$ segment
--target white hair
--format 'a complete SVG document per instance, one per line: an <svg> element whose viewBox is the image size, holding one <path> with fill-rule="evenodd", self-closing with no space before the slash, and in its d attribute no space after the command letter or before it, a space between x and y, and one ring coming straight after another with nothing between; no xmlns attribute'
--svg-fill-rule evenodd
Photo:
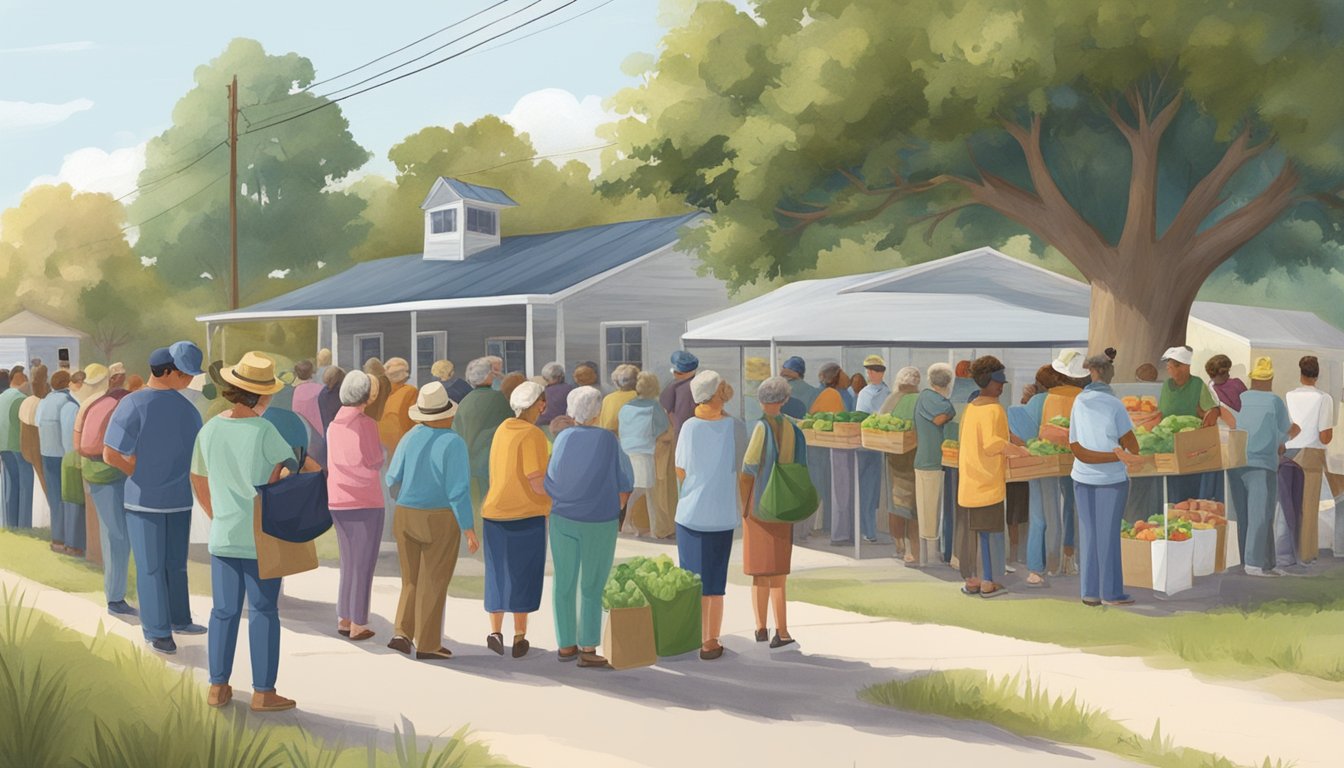
<svg viewBox="0 0 1344 768"><path fill-rule="evenodd" d="M564 366L559 363L554 361L545 365L541 372L541 377L549 384L561 383L565 378L566 374Z"/></svg>
<svg viewBox="0 0 1344 768"><path fill-rule="evenodd" d="M928 368L927 375L928 384L935 389L945 389L952 383L954 376L954 372L950 365L943 363L935 363Z"/></svg>
<svg viewBox="0 0 1344 768"><path fill-rule="evenodd" d="M356 370L347 374L341 384L339 391L339 398L342 406L357 406L368 402L371 390L371 378L363 372Z"/></svg>
<svg viewBox="0 0 1344 768"><path fill-rule="evenodd" d="M521 416L523 412L534 406L542 396L544 391L542 386L534 382L524 381L514 388L510 396L510 406L517 416Z"/></svg>
<svg viewBox="0 0 1344 768"><path fill-rule="evenodd" d="M602 397L600 390L591 386L577 387L569 393L567 401L567 415L581 425L585 425L597 418L601 411Z"/></svg>
<svg viewBox="0 0 1344 768"><path fill-rule="evenodd" d="M918 369L912 366L907 366L900 369L895 376L895 382L898 388L907 387L913 389L918 389L920 382L920 373Z"/></svg>
<svg viewBox="0 0 1344 768"><path fill-rule="evenodd" d="M690 386L693 399L697 405L707 403L717 394L722 383L722 378L717 372L710 370L701 370L692 380Z"/></svg>
<svg viewBox="0 0 1344 768"><path fill-rule="evenodd" d="M788 380L778 375L767 379L759 385L757 392L757 400L764 405L769 404L786 403L793 394Z"/></svg>
<svg viewBox="0 0 1344 768"><path fill-rule="evenodd" d="M620 390L629 391L634 390L640 370L637 366L630 364L617 365L612 374L611 381L614 387Z"/></svg>
<svg viewBox="0 0 1344 768"><path fill-rule="evenodd" d="M493 369L491 363L491 359L487 357L484 357L471 360L467 366L465 378L468 384L474 387L483 386L493 373Z"/></svg>

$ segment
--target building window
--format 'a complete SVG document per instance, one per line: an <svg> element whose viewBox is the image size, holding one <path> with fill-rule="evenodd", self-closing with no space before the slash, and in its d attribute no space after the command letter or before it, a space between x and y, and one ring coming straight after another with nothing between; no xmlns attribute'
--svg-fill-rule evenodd
<svg viewBox="0 0 1344 768"><path fill-rule="evenodd" d="M431 223L431 234L437 234L457 232L456 209L447 209L449 210L434 211L430 213Z"/></svg>
<svg viewBox="0 0 1344 768"><path fill-rule="evenodd" d="M442 331L420 332L417 337L417 360L416 383L421 386L435 380L432 374L432 366L436 361L447 358L447 331Z"/></svg>
<svg viewBox="0 0 1344 768"><path fill-rule="evenodd" d="M526 364L526 341L522 338L492 338L486 340L486 355L500 357L504 362L503 369L504 373L517 372L525 372Z"/></svg>
<svg viewBox="0 0 1344 768"><path fill-rule="evenodd" d="M467 212L467 227L468 231L489 235L496 235L496 212L468 207Z"/></svg>
<svg viewBox="0 0 1344 768"><path fill-rule="evenodd" d="M623 364L632 364L643 370L647 367L644 356L644 347L647 327L645 323L607 323L602 325L605 379L609 380L616 367Z"/></svg>
<svg viewBox="0 0 1344 768"><path fill-rule="evenodd" d="M353 336L355 353L355 368L362 369L365 363L372 358L383 359L383 333L374 333L372 334L357 334Z"/></svg>

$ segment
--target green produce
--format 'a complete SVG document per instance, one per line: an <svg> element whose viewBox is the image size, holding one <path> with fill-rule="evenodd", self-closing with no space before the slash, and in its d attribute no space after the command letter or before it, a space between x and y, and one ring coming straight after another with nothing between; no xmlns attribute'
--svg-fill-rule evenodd
<svg viewBox="0 0 1344 768"><path fill-rule="evenodd" d="M812 429L816 421L810 418L806 418L798 422L799 429L808 430Z"/></svg>
<svg viewBox="0 0 1344 768"><path fill-rule="evenodd" d="M1035 456L1045 456L1069 454L1071 452L1070 448L1049 441L1038 439L1033 439L1028 442L1026 447L1029 453Z"/></svg>
<svg viewBox="0 0 1344 768"><path fill-rule="evenodd" d="M1069 417L1063 416L1056 416L1049 419L1048 423L1052 425L1064 428L1070 428L1070 421Z"/></svg>
<svg viewBox="0 0 1344 768"><path fill-rule="evenodd" d="M834 422L830 421L819 421L814 422L814 430L821 432L834 432Z"/></svg>
<svg viewBox="0 0 1344 768"><path fill-rule="evenodd" d="M816 421L835 421L837 414L828 412L809 413L806 418Z"/></svg>
<svg viewBox="0 0 1344 768"><path fill-rule="evenodd" d="M652 597L665 602L670 601L682 592L692 589L699 590L702 582L698 575L676 567L670 557L663 555L653 558L637 558L622 565L632 567L630 577L639 588ZM613 577L618 574L613 570Z"/></svg>
<svg viewBox="0 0 1344 768"><path fill-rule="evenodd" d="M889 415L871 415L862 421L861 428L886 432L907 432L913 430L914 426L912 421Z"/></svg>
<svg viewBox="0 0 1344 768"><path fill-rule="evenodd" d="M603 595L603 608L608 610L643 607L649 604L634 579L635 570L630 563L623 563L614 567L604 588Z"/></svg>
<svg viewBox="0 0 1344 768"><path fill-rule="evenodd" d="M955 450L959 449L959 440L945 440L942 444L941 448Z"/></svg>
<svg viewBox="0 0 1344 768"><path fill-rule="evenodd" d="M1164 429L1172 434L1184 432L1192 431L1201 427L1204 422L1199 417L1193 416L1168 416L1161 421L1158 427L1154 432Z"/></svg>

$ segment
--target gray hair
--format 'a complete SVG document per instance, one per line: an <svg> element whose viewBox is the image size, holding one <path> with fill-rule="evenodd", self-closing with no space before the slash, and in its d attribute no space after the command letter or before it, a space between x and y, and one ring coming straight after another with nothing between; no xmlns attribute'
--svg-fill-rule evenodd
<svg viewBox="0 0 1344 768"><path fill-rule="evenodd" d="M657 375L651 372L645 371L639 373L636 382L636 392L638 397L649 399L658 399L661 385Z"/></svg>
<svg viewBox="0 0 1344 768"><path fill-rule="evenodd" d="M767 379L759 385L756 395L758 400L762 405L786 403L793 394L788 380L780 376L775 376Z"/></svg>
<svg viewBox="0 0 1344 768"><path fill-rule="evenodd" d="M601 411L602 397L600 390L590 386L575 388L569 393L567 401L567 415L580 425L585 425L597 418Z"/></svg>
<svg viewBox="0 0 1344 768"><path fill-rule="evenodd" d="M339 392L340 403L344 406L357 406L367 402L371 391L371 379L366 373L356 370L347 374L341 384Z"/></svg>
<svg viewBox="0 0 1344 768"><path fill-rule="evenodd" d="M907 366L900 369L895 376L895 383L898 389L903 388L910 388L911 391L916 391L919 386L921 377L918 369L912 366Z"/></svg>
<svg viewBox="0 0 1344 768"><path fill-rule="evenodd" d="M468 384L474 387L483 386L493 373L491 360L488 356L471 360L467 366L465 378Z"/></svg>
<svg viewBox="0 0 1344 768"><path fill-rule="evenodd" d="M541 376L548 384L560 383L565 379L566 373L564 366L559 363L554 361L546 364L542 369Z"/></svg>
<svg viewBox="0 0 1344 768"><path fill-rule="evenodd" d="M1088 357L1084 363L1084 368L1090 371L1096 371L1099 375L1102 382L1109 384L1113 379L1115 372L1113 360L1103 354Z"/></svg>
<svg viewBox="0 0 1344 768"><path fill-rule="evenodd" d="M935 363L930 366L927 371L927 381L930 386L937 389L945 389L952 384L954 376L954 372L950 365L943 363Z"/></svg>
<svg viewBox="0 0 1344 768"><path fill-rule="evenodd" d="M630 391L634 389L637 382L637 378L639 374L639 368L631 364L621 364L616 367L612 374L611 381L616 388L623 391Z"/></svg>
<svg viewBox="0 0 1344 768"><path fill-rule="evenodd" d="M503 358L496 356L486 356L485 360L489 361L492 367L499 367L502 371L504 363Z"/></svg>

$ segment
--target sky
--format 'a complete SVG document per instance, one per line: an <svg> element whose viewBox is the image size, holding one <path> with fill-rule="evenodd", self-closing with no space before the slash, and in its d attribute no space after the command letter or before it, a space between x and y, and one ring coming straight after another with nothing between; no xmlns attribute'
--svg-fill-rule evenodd
<svg viewBox="0 0 1344 768"><path fill-rule="evenodd" d="M500 0L382 0L376 3L237 0L224 5L138 0L132 3L32 0L0 0L0 209L13 207L33 184L67 181L80 189L121 194L132 189L143 163L144 143L170 125L172 105L193 86L192 70L218 55L235 36L256 39L271 54L295 52L312 60L319 80L356 67ZM659 24L660 0L573 0L573 5L459 59L340 103L356 139L375 156L361 172L392 175L386 152L394 143L426 126L469 122L488 113L500 115L531 135L540 155L600 144L593 129L608 118L602 100L635 81L621 72L621 63L634 52L655 52L663 31ZM384 68L534 1L507 0L497 9L373 67ZM536 0L536 5L513 18L513 23L564 5L571 0ZM426 63L505 29L502 24L420 63ZM586 15L495 50L486 50L582 13ZM379 70L372 68L338 86Z"/></svg>

